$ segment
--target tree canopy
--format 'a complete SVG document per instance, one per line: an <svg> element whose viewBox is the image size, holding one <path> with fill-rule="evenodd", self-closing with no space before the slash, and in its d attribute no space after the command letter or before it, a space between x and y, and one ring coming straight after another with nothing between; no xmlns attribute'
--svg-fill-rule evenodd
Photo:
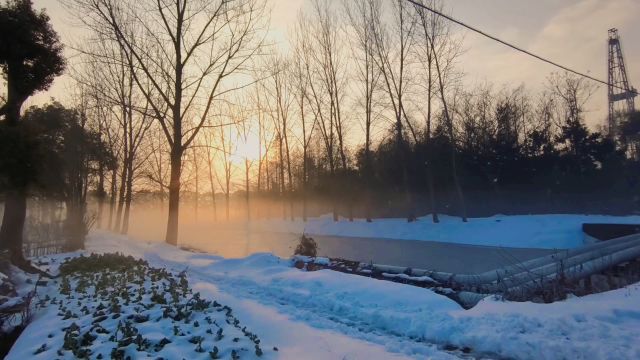
<svg viewBox="0 0 640 360"><path fill-rule="evenodd" d="M7 99L0 109L0 115L4 115L6 120L11 123L16 122L22 103L30 96L36 92L48 89L54 79L64 71L66 64L62 54L63 48L58 36L51 26L48 15L43 11L35 11L31 0L12 0L0 7L0 39L0 67L8 87Z"/></svg>

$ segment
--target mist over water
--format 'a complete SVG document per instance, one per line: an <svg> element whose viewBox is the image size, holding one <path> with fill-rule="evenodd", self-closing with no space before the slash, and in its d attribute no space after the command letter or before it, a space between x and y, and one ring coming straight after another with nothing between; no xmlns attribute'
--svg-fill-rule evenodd
<svg viewBox="0 0 640 360"><path fill-rule="evenodd" d="M278 200L262 199L250 200L250 219L248 218L247 207L243 199L235 199L230 201L228 221L224 201L218 203L215 212L212 205L199 203L197 210L193 201L185 201L180 204L179 246L207 252L230 258L237 258L260 252L271 252L279 256L287 257L291 255L300 236L304 231L304 221L302 221L302 202L293 202L293 220L291 220L291 205L288 201L284 202ZM132 204L128 235L133 239L150 242L164 242L168 212L167 204L159 201L137 201ZM309 217L318 216L329 211L324 204L317 203L307 203ZM101 229L107 229L109 214L108 203L104 209Z"/></svg>

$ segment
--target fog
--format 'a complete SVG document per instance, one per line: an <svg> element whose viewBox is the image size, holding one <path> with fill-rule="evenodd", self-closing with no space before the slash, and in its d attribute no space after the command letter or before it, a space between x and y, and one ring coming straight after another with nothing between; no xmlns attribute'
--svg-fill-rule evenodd
<svg viewBox="0 0 640 360"><path fill-rule="evenodd" d="M304 232L304 223L302 219L302 201L285 202L271 199L254 199L250 201L249 220L245 199L238 197L230 200L228 221L224 200L217 202L215 212L212 204L199 201L197 208L194 201L183 201L180 205L179 246L198 251L204 251L229 258L243 257L258 252L271 252L280 256L290 256L300 235ZM136 240L152 242L164 242L168 212L167 204L159 201L133 201L131 210L128 235ZM310 217L330 213L330 207L323 202L308 202L307 213ZM94 229L107 229L109 221L109 206L105 203L101 223L97 220ZM89 211L97 215L97 204L93 203ZM293 221L291 214L293 208Z"/></svg>

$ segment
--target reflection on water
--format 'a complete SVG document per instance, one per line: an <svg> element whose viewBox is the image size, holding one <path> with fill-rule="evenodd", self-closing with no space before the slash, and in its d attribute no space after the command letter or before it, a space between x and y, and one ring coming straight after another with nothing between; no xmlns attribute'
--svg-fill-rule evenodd
<svg viewBox="0 0 640 360"><path fill-rule="evenodd" d="M284 258L291 256L298 241L300 235L293 233L254 229L246 224L225 224L220 226L210 225L205 226L201 225L183 226L180 230L184 232L185 236L181 237L179 245L219 255L228 258L236 258L245 257L254 253L269 252Z"/></svg>
<svg viewBox="0 0 640 360"><path fill-rule="evenodd" d="M204 208L199 209L197 219L193 210L187 207L181 214L179 232L179 245L215 254L229 258L238 258L261 252L270 252L282 257L287 257L291 255L300 236L304 230L304 223L298 217L295 221L278 219L257 218L250 221L233 216L235 219L229 221L223 220L213 221L213 213L210 209ZM129 236L135 239L153 242L159 242L164 241L166 226L166 212L160 208L143 204L132 207Z"/></svg>

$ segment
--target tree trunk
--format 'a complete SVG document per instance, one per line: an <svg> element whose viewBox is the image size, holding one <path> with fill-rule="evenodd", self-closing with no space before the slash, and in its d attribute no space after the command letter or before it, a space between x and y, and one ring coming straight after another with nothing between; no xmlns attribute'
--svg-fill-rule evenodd
<svg viewBox="0 0 640 360"><path fill-rule="evenodd" d="M226 166L225 167L225 191L226 221L228 222L230 219L230 193L231 171L231 167L232 165L230 161L225 162Z"/></svg>
<svg viewBox="0 0 640 360"><path fill-rule="evenodd" d="M117 168L114 168L112 172L111 187L110 196L109 219L108 225L107 229L112 229L114 210L115 212L115 204L117 189Z"/></svg>
<svg viewBox="0 0 640 360"><path fill-rule="evenodd" d="M265 164L265 169L266 175L265 173L266 187L266 192L269 193L270 193L271 189L270 183L271 179L270 174L269 168L270 169L269 163L268 154L266 155Z"/></svg>
<svg viewBox="0 0 640 360"><path fill-rule="evenodd" d="M352 180L350 175L347 170L348 169L344 169L344 175L346 178L346 183L348 195L347 197L348 205L348 217L350 222L354 222L354 198L352 184Z"/></svg>
<svg viewBox="0 0 640 360"><path fill-rule="evenodd" d="M258 116L258 161L257 184L257 188L256 193L259 194L261 193L262 185L262 165L263 161L262 150L263 139L262 128L262 124L260 114Z"/></svg>
<svg viewBox="0 0 640 360"><path fill-rule="evenodd" d="M433 223L439 223L439 219L436 206L435 193L435 188L434 184L433 171L432 156L427 154L427 163L428 161L427 170L427 177L429 197L430 206L432 217Z"/></svg>
<svg viewBox="0 0 640 360"><path fill-rule="evenodd" d="M179 210L180 187L181 187L180 181L181 173L182 151L177 144L171 149L170 168L169 201L169 209L165 241L169 244L176 246L178 242L178 232Z"/></svg>
<svg viewBox="0 0 640 360"><path fill-rule="evenodd" d="M287 133L287 124L286 119L283 122L283 133L287 166L288 191L290 212L290 220L293 221L294 219L294 205L293 203L294 199L292 195L293 191L293 186L292 175L290 154L290 150ZM284 184L284 178L283 181Z"/></svg>
<svg viewBox="0 0 640 360"><path fill-rule="evenodd" d="M72 199L67 200L66 205L67 211L65 223L67 240L66 247L66 251L76 251L84 248L84 241L86 234L86 226L84 222L85 206L81 199Z"/></svg>
<svg viewBox="0 0 640 360"><path fill-rule="evenodd" d="M307 145L305 144L303 148L303 170L302 193L303 202L302 206L303 208L302 213L303 222L307 222L307 185L308 187L307 178L307 173L308 169L307 166ZM304 133L303 136L307 136Z"/></svg>
<svg viewBox="0 0 640 360"><path fill-rule="evenodd" d="M278 134L279 152L279 159L280 165L279 169L280 181L280 193L282 204L282 212L283 220L286 220L286 202L285 195L286 191L284 166L283 141L282 135Z"/></svg>
<svg viewBox="0 0 640 360"><path fill-rule="evenodd" d="M372 222L371 214L372 198L371 184L372 174L371 145L371 130L373 106L373 86L371 82L373 81L373 64L370 63L369 54L369 49L366 52L366 67L365 90L365 147L364 172L364 178L365 214L366 222Z"/></svg>
<svg viewBox="0 0 640 360"><path fill-rule="evenodd" d="M246 201L247 221L251 221L250 197L249 193L250 189L249 176L250 164L248 159L245 159L245 177Z"/></svg>
<svg viewBox="0 0 640 360"><path fill-rule="evenodd" d="M207 149L208 172L209 178L210 188L212 199L213 213L214 221L217 221L217 213L216 196L215 191L214 178L212 160L210 154L210 149Z"/></svg>
<svg viewBox="0 0 640 360"><path fill-rule="evenodd" d="M371 182L372 174L371 153L370 146L367 139L367 143L365 151L365 184L364 188L365 196L365 214L366 222L371 223L372 221L371 209L373 204L372 201L372 195ZM369 131L369 129L366 130Z"/></svg>
<svg viewBox="0 0 640 360"><path fill-rule="evenodd" d="M431 61L429 61L428 76L427 106L427 127L426 134L427 156L427 164L426 168L430 207L432 216L433 223L439 223L439 219L436 207L435 196L435 190L433 172L434 167L433 162L433 151L431 135L432 101L432 83L433 81L432 76Z"/></svg>
<svg viewBox="0 0 640 360"><path fill-rule="evenodd" d="M6 197L2 222L0 229L0 248L9 250L12 262L15 264L24 264L25 261L22 249L23 243L23 239L24 225L26 217L26 183L25 186L18 186L18 187L6 192ZM20 110L26 98L19 97L14 84L20 80L13 77L13 72L9 71L7 75L7 97L4 105L5 115L5 125L17 130L20 118ZM16 132L19 136L23 136L20 132Z"/></svg>
<svg viewBox="0 0 640 360"><path fill-rule="evenodd" d="M228 222L230 219L230 194L228 189L225 193L225 201L226 221Z"/></svg>
<svg viewBox="0 0 640 360"><path fill-rule="evenodd" d="M128 167L128 162L126 158L125 158L121 175L117 208L116 219L115 224L113 230L116 231L121 231L122 216L126 195L126 183Z"/></svg>
<svg viewBox="0 0 640 360"><path fill-rule="evenodd" d="M408 211L407 221L412 222L416 220L413 204L413 200L410 187L408 175L407 160L407 146L402 133L402 127L401 120L398 120L396 124L396 143L398 154L398 158L402 167L402 176L403 186L405 194Z"/></svg>
<svg viewBox="0 0 640 360"><path fill-rule="evenodd" d="M371 179L373 178L372 168L371 149L371 111L370 113L371 105L371 101L370 97L367 101L366 128L365 141L365 156L364 183L365 205L365 214L366 222L370 223L372 220L371 210L372 206L372 191L371 187L372 183Z"/></svg>
<svg viewBox="0 0 640 360"><path fill-rule="evenodd" d="M179 212L179 206L180 196L183 147L182 116L183 78L182 46L181 29L183 18L180 16L177 22L179 31L175 37L174 46L176 58L175 66L174 95L175 100L171 109L173 124L173 143L171 144L170 165L169 202L167 228L165 238L165 242L171 245L177 246L178 240Z"/></svg>
<svg viewBox="0 0 640 360"><path fill-rule="evenodd" d="M10 251L11 261L15 264L20 264L25 262L22 249L23 241L23 233L26 216L26 193L24 189L7 192L2 223L0 230L0 248Z"/></svg>
<svg viewBox="0 0 640 360"><path fill-rule="evenodd" d="M339 220L337 202L337 197L336 192L334 188L330 188L328 192L331 199L333 221L336 222ZM334 162L331 155L329 159L330 173L331 179L336 180L336 174Z"/></svg>
<svg viewBox="0 0 640 360"><path fill-rule="evenodd" d="M98 184L97 193L98 201L97 224L97 228L102 228L102 224L104 209L104 202L106 194L104 187L104 180L105 176L104 171L104 166L101 161L99 165L98 174Z"/></svg>
<svg viewBox="0 0 640 360"><path fill-rule="evenodd" d="M126 190L125 199L125 206L121 231L121 233L126 235L128 233L130 216L130 211L132 200L133 173L133 165L131 160L129 162L127 172ZM131 155L130 158L132 160Z"/></svg>
<svg viewBox="0 0 640 360"><path fill-rule="evenodd" d="M199 205L198 201L199 193L199 176L197 156L196 152L196 148L194 146L193 151L193 155L195 178L195 193L194 204L195 218L196 224L198 221L198 209Z"/></svg>
<svg viewBox="0 0 640 360"><path fill-rule="evenodd" d="M444 92L444 87L441 70L439 64L438 58L436 55L435 61L438 78L439 90L443 105L443 109L445 116L449 138L451 143L451 158L452 174L459 202L460 209L463 222L467 222L466 206L459 178L457 173L456 154L455 142L453 130L453 126ZM430 45L433 52L435 55L435 50L433 42L432 40Z"/></svg>

